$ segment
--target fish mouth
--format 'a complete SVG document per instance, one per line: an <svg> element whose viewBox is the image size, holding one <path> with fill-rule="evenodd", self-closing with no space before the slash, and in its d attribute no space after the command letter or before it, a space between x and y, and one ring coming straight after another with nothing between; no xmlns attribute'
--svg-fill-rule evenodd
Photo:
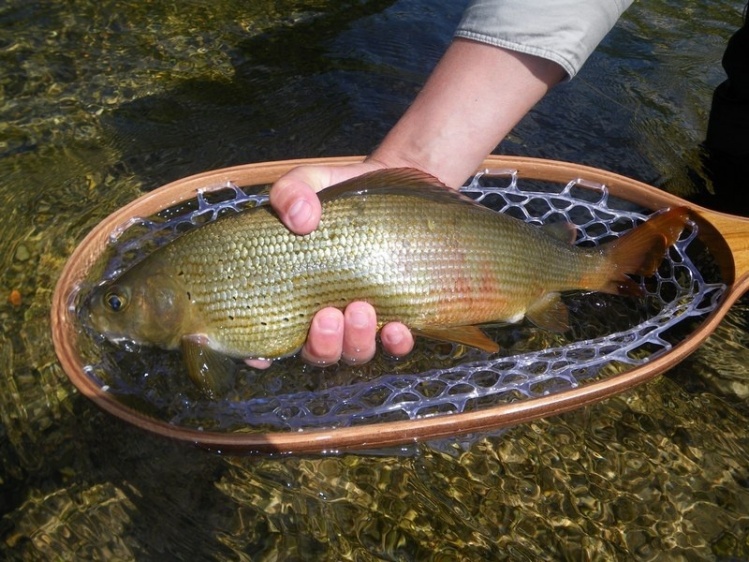
<svg viewBox="0 0 749 562"><path fill-rule="evenodd" d="M103 330L97 330L96 333L97 337L104 341L109 342L127 352L134 352L148 345L118 333L110 332Z"/></svg>
<svg viewBox="0 0 749 562"><path fill-rule="evenodd" d="M116 345L129 348L142 345L131 337L125 335L121 332L112 329L106 319L101 317L91 306L91 298L87 303L87 309L85 313L81 315L81 322L84 329L95 336L100 341L106 340Z"/></svg>
<svg viewBox="0 0 749 562"><path fill-rule="evenodd" d="M133 339L118 335L112 333L102 332L102 336L111 342L117 345L141 345Z"/></svg>

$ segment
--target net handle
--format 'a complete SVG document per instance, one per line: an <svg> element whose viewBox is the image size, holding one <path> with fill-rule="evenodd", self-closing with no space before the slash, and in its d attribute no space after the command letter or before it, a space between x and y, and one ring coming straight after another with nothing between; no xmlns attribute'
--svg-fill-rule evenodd
<svg viewBox="0 0 749 562"><path fill-rule="evenodd" d="M265 453L314 453L396 446L418 441L492 430L570 411L614 395L648 381L681 361L695 350L715 329L732 305L749 287L749 220L705 209L638 181L610 172L577 164L523 157L491 156L482 163L482 168L516 170L519 178L564 182L579 178L606 185L612 195L652 210L673 206L688 205L700 227L700 237L719 261L729 286L723 301L694 333L663 355L645 365L598 382L546 396L465 413L326 430L317 429L299 432L221 433L178 427L149 417L128 407L106 392L86 373L83 360L76 351L78 338L73 301L76 289L105 250L111 233L120 230L133 216L149 216L165 208L195 197L200 190L233 182L239 185L269 184L298 165L344 165L361 161L363 157L348 157L290 160L246 165L206 172L170 183L149 193L118 210L96 226L78 246L63 269L54 291L51 314L52 336L57 355L65 371L78 390L106 411L145 430L220 452Z"/></svg>

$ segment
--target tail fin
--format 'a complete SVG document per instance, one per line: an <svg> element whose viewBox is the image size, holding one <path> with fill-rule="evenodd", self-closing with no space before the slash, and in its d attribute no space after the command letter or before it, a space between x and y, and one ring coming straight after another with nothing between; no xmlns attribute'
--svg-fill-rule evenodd
<svg viewBox="0 0 749 562"><path fill-rule="evenodd" d="M627 275L639 275L648 276L653 275L664 258L667 249L677 241L688 219L688 209L684 207L676 207L654 216L604 247L604 251L612 263L616 264L617 273L602 290L615 294L640 295L642 291Z"/></svg>

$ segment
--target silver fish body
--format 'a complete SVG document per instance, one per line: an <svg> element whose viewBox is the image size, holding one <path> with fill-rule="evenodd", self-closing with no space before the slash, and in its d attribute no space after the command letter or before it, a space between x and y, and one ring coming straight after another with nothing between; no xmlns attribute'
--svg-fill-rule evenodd
<svg viewBox="0 0 749 562"><path fill-rule="evenodd" d="M360 299L375 306L380 324L396 320L423 334L443 337L452 331L455 339L489 349L493 348L472 326L490 322L517 322L526 316L543 327L565 329L566 310L558 298L560 292L574 290L637 292L627 274L648 272L659 264L667 247L677 239L687 217L684 209L652 225L647 236L626 236L600 249L572 246L569 239L488 209L411 170L372 173L320 192L324 210L318 230L301 237L288 231L268 206L261 206L220 219L189 232L150 255L109 285L98 289L91 303L92 324L108 336L176 349L187 336L228 356L275 358L294 353L304 343L313 313L327 306L341 307Z"/></svg>

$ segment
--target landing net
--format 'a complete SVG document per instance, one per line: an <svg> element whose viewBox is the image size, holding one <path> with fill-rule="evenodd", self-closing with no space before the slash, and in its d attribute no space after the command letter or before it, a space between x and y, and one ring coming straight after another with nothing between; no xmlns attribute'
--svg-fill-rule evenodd
<svg viewBox="0 0 749 562"><path fill-rule="evenodd" d="M492 355L455 345L420 341L412 357L399 361L382 356L364 367L341 366L323 370L306 365L297 357L276 362L267 372L240 368L235 390L219 400L204 399L188 382L178 354L117 348L92 334L92 359L86 372L126 403L174 425L225 431L257 431L341 427L475 411L501 404L547 396L645 364L669 351L697 320L714 310L725 290L697 237L697 226L690 223L653 278L639 280L646 297L637 299L596 294L577 294L566 298L573 322L571 333L559 337L527 325L490 327L489 334L501 344L500 354ZM462 191L487 207L534 224L569 221L578 227L577 245L598 245L617 237L648 218L647 212L610 195L604 185L576 178L565 185L547 181L519 179L513 170L476 175ZM231 184L200 193L195 200L165 210L154 217L133 220L129 228L112 236L111 251L101 279L109 279L177 235L225 214L268 202L265 195Z"/></svg>

